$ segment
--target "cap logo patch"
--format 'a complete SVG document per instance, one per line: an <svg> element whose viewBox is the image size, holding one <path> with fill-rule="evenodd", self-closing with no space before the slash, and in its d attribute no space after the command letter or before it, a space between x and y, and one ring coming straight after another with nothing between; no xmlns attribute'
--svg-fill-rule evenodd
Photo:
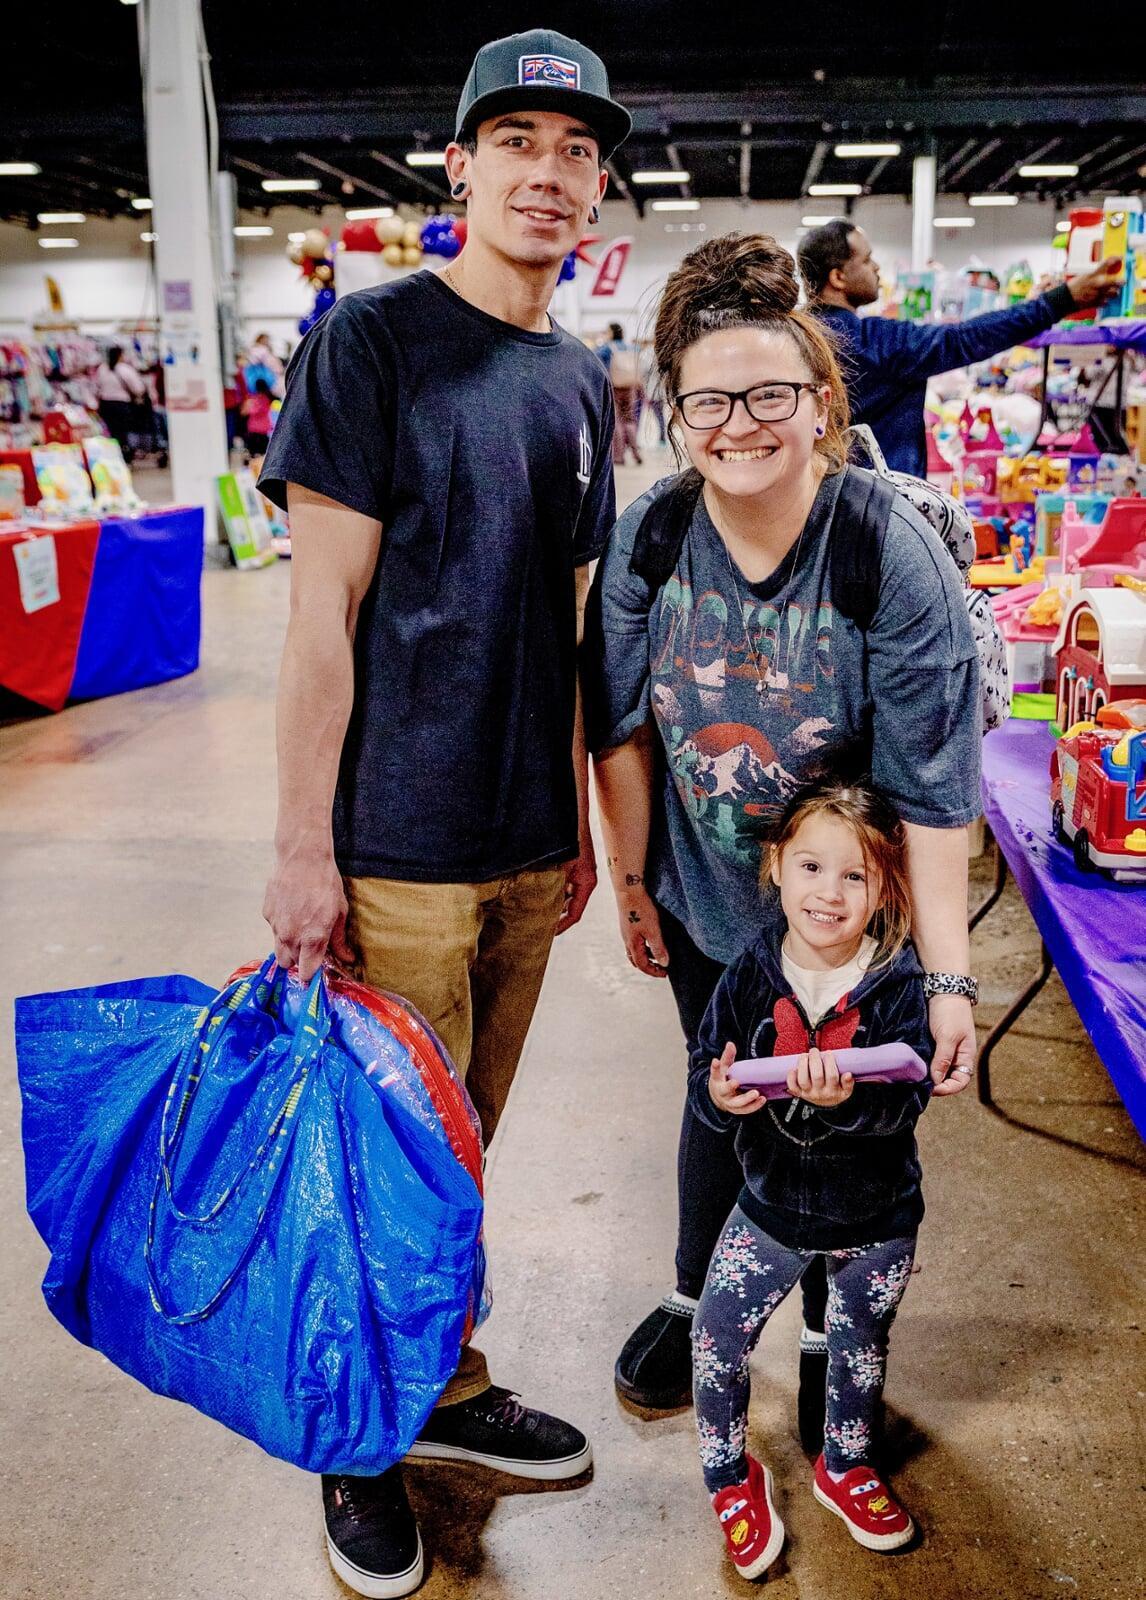
<svg viewBox="0 0 1146 1600"><path fill-rule="evenodd" d="M548 54L535 54L519 57L518 85L546 85L576 90L580 89L580 64L574 61Z"/></svg>

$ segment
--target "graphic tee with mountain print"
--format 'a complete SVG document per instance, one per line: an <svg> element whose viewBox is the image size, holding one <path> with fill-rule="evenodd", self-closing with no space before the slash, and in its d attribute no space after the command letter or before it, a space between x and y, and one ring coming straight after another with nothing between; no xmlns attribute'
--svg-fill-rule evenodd
<svg viewBox="0 0 1146 1600"><path fill-rule="evenodd" d="M697 946L719 961L731 960L776 912L774 896L763 901L759 885L763 840L770 822L797 787L826 772L851 777L870 771L906 820L936 827L961 827L979 813L979 721L977 663L960 577L940 540L907 501L897 497L884 542L877 613L867 637L832 604L828 558L829 534L841 477L824 479L801 538L767 581L751 585L731 561L701 498L672 578L655 594L629 568L635 534L655 489L629 508L618 523L596 575L597 660L587 663L590 735L597 748L623 743L651 714L664 757L645 877L656 900L683 922Z"/></svg>

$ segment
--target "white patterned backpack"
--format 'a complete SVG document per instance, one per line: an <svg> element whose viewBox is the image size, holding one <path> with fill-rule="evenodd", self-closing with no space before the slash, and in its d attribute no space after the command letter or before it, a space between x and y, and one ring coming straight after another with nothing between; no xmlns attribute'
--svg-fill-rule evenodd
<svg viewBox="0 0 1146 1600"><path fill-rule="evenodd" d="M848 438L858 452L866 456L869 469L911 503L937 533L956 564L963 579L966 605L979 660L983 733L1003 725L1010 713L1011 687L1005 644L987 593L967 587L967 575L975 558L975 541L971 518L965 506L932 484L911 475L889 469L878 444L868 425L858 425L849 430Z"/></svg>

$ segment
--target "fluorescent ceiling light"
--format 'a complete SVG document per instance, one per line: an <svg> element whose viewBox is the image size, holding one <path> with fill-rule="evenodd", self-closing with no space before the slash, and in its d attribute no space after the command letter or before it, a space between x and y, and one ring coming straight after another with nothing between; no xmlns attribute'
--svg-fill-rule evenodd
<svg viewBox="0 0 1146 1600"><path fill-rule="evenodd" d="M1019 204L1019 196L1001 193L976 195L969 197L968 204L972 207L1011 207Z"/></svg>
<svg viewBox="0 0 1146 1600"><path fill-rule="evenodd" d="M153 208L153 202L150 198L144 197L131 198L131 206L138 211L151 211Z"/></svg>
<svg viewBox="0 0 1146 1600"><path fill-rule="evenodd" d="M823 183L825 184L810 184L808 192L811 196L859 196L863 193L862 185L854 183Z"/></svg>
<svg viewBox="0 0 1146 1600"><path fill-rule="evenodd" d="M50 237L42 238L38 241L41 248L50 249L68 249L78 247L79 239L68 237Z"/></svg>
<svg viewBox="0 0 1146 1600"><path fill-rule="evenodd" d="M312 192L317 191L320 187L320 180L307 178L277 179L272 179L261 180L261 188L267 193Z"/></svg>
<svg viewBox="0 0 1146 1600"><path fill-rule="evenodd" d="M655 211L694 211L700 209L700 201L695 199L685 199L663 199L651 201L651 209Z"/></svg>
<svg viewBox="0 0 1146 1600"><path fill-rule="evenodd" d="M287 238L289 243L300 243L304 241L306 237L306 231L293 231L288 233Z"/></svg>
<svg viewBox="0 0 1146 1600"><path fill-rule="evenodd" d="M901 152L901 144L893 143L870 143L840 144L835 146L834 155L839 158L886 157L898 156Z"/></svg>
<svg viewBox="0 0 1146 1600"><path fill-rule="evenodd" d="M380 206L371 208L355 208L345 210L345 216L348 221L384 219L394 215L394 208L389 206ZM299 238L303 237L300 233Z"/></svg>
<svg viewBox="0 0 1146 1600"><path fill-rule="evenodd" d="M1079 170L1078 164L1045 165L1041 164L1023 166L1019 168L1019 176L1032 178L1045 177L1077 177Z"/></svg>
<svg viewBox="0 0 1146 1600"><path fill-rule="evenodd" d="M80 224L87 221L86 214L75 212L46 212L37 214L37 221L43 225Z"/></svg>
<svg viewBox="0 0 1146 1600"><path fill-rule="evenodd" d="M415 167L437 167L445 165L445 151L436 151L417 150L406 153L404 160L408 166Z"/></svg>
<svg viewBox="0 0 1146 1600"><path fill-rule="evenodd" d="M804 215L801 219L801 226L809 228L823 226L837 219L834 215Z"/></svg>
<svg viewBox="0 0 1146 1600"><path fill-rule="evenodd" d="M41 172L40 166L31 162L15 162L0 163L0 176L38 176Z"/></svg>
<svg viewBox="0 0 1146 1600"><path fill-rule="evenodd" d="M120 0L120 3L127 6L135 6L139 4L139 0Z"/></svg>
<svg viewBox="0 0 1146 1600"><path fill-rule="evenodd" d="M691 174L688 170L676 169L644 169L635 171L631 174L631 181L638 184L689 183L691 179Z"/></svg>
<svg viewBox="0 0 1146 1600"><path fill-rule="evenodd" d="M139 237L141 242L150 243L154 243L157 239L158 235L154 232L149 231L145 231L140 233Z"/></svg>
<svg viewBox="0 0 1146 1600"><path fill-rule="evenodd" d="M974 227L975 219L971 217L934 217L933 222L934 227L952 229Z"/></svg>
<svg viewBox="0 0 1146 1600"><path fill-rule="evenodd" d="M268 237L273 236L274 230L272 226L266 225L235 225L232 230L234 237L245 238Z"/></svg>

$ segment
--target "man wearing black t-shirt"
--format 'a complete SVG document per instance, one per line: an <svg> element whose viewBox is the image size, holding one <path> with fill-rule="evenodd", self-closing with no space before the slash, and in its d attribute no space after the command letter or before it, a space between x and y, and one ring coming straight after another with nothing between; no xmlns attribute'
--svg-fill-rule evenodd
<svg viewBox="0 0 1146 1600"><path fill-rule="evenodd" d="M612 100L603 63L575 40L540 29L479 50L462 96L446 166L454 197L468 205L466 250L440 276L425 272L344 298L300 344L262 475L264 493L289 508L293 550L291 615L278 694L279 807L274 868L264 905L279 960L308 978L329 951L372 984L402 994L432 1022L464 1076L489 1141L504 1105L541 984L552 936L578 921L596 878L587 818L586 764L576 681L576 650L589 562L600 552L613 521L612 409L603 365L547 317L562 260L583 234L607 185L602 165L630 129L630 116ZM491 1387L483 1358L470 1348L411 1455L483 1462L530 1479L575 1477L591 1464L589 1441L573 1426L520 1405L508 1391ZM329 1476L323 1482L329 1557L342 1580L362 1595L406 1595L422 1580L421 1541L396 1467L376 1478Z"/></svg>

